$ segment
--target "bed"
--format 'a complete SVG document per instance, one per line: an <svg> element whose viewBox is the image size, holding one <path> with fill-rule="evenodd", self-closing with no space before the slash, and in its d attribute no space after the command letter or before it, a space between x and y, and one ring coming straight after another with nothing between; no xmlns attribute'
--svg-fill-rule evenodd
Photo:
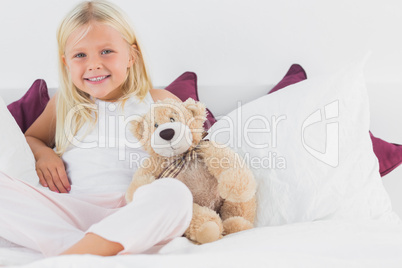
<svg viewBox="0 0 402 268"><path fill-rule="evenodd" d="M317 0L280 2L255 0L251 1L190 2L178 1L140 1L134 4L127 1L115 1L131 15L147 48L154 84L159 88L165 88L183 99L190 97L204 102L209 110L209 138L231 147L245 159L250 166L258 183L256 227L205 245L195 245L183 237L176 238L153 254L125 255L102 257L88 255L45 258L39 253L19 246L0 238L0 266L39 267L344 267L402 267L402 198L402 169L398 167L402 160L402 128L399 123L402 112L399 102L402 86L401 74L402 39L394 34L402 21L397 11L402 5L390 0L377 4L364 1L325 3ZM57 73L52 68L55 56L37 64L38 56L23 52L29 71L23 79L16 75L19 67L10 56L0 63L0 73L4 74L0 88L0 117L3 128L0 134L0 171L36 184L33 159L21 131L27 121L34 119L57 89ZM66 1L57 7L43 0L50 10L46 14L57 23L62 10L70 8L76 2ZM46 37L53 36L54 30L48 22L32 20L32 25L23 29L28 35L40 26ZM31 18L45 16L45 11L32 6L16 15ZM20 52L7 41L0 44L3 51ZM13 104L24 112L10 114L7 105ZM40 45L31 44L40 54L45 52ZM159 40L175 40L161 47ZM8 13L17 14L15 5ZM157 20L149 18L150 11Z"/></svg>
<svg viewBox="0 0 402 268"><path fill-rule="evenodd" d="M362 267L398 267L402 262L402 224L397 214L393 211L390 198L382 182L378 157L373 150L373 141L369 134L369 114L368 97L362 69L365 59L352 63L335 74L305 79L294 77L306 74L301 65L292 65L281 81L271 89L270 93L240 106L217 120L209 130L209 138L230 146L246 159L258 182L256 228L227 236L216 242L200 246L193 244L183 237L177 238L162 247L155 254L125 255L105 258L93 256L65 256L44 259L40 253L22 247L0 238L0 265L21 264L25 267L180 267L264 267L271 265L278 267ZM12 141L15 154L7 154L8 162L24 159L18 163L18 168L7 166L9 172L17 172L14 176L22 178L33 184L32 175L34 171L32 156L26 144L21 148L16 148L15 144L23 144L22 133L3 102L0 116L12 134L2 132L2 140ZM331 128L326 127L329 123L313 117L321 110L326 119L335 118L337 140L336 158L324 157L334 153L328 149L326 155L318 150L324 143L329 148L334 141L330 141ZM180 88L182 81L188 82L189 77L197 78L187 72L183 81L179 78L166 88L173 90ZM2 149L10 147L10 142L2 143ZM37 87L35 82L28 92ZM285 83L290 85L277 88Z"/></svg>
<svg viewBox="0 0 402 268"><path fill-rule="evenodd" d="M18 263L29 263L21 267L152 267L284 267L399 267L402 260L400 255L402 234L401 227L377 222L356 222L352 224L345 222L313 222L274 227L266 227L247 231L241 234L236 234L214 243L201 246L192 245L184 238L177 238L167 245L158 255L130 255L114 257L80 256L79 255L56 257L40 260L38 254L14 248L1 249L2 256L6 255L10 258L18 259Z"/></svg>

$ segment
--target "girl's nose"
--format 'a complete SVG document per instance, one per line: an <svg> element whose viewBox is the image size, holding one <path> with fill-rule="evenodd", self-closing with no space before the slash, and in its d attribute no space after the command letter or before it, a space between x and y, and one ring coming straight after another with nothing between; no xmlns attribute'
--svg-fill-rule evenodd
<svg viewBox="0 0 402 268"><path fill-rule="evenodd" d="M96 58L92 59L92 60L88 62L88 70L102 69L100 68L102 68L102 64L100 59Z"/></svg>
<svg viewBox="0 0 402 268"><path fill-rule="evenodd" d="M95 64L91 65L87 68L92 71L93 70L97 69L101 69L101 64Z"/></svg>

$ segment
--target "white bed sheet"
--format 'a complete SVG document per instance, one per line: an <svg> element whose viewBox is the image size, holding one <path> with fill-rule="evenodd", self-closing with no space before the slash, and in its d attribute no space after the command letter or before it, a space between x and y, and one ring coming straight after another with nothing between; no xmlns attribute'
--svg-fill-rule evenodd
<svg viewBox="0 0 402 268"><path fill-rule="evenodd" d="M43 259L40 254L26 249L3 245L0 249L0 265L7 265L24 264L17 267L92 267L103 268L118 267L224 267L342 267L402 267L402 224L377 221L362 221L358 222L336 221L318 221L309 223L302 223L273 227L267 227L257 228L228 236L216 242L199 246L194 245L184 238L177 238L162 248L158 254L123 255L112 257L101 257L89 255L82 255L62 256Z"/></svg>

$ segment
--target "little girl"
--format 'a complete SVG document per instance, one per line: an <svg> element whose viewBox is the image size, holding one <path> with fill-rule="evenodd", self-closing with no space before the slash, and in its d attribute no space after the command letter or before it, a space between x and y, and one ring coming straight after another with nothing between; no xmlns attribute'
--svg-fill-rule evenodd
<svg viewBox="0 0 402 268"><path fill-rule="evenodd" d="M26 138L36 159L36 168L41 185L50 189L34 187L0 172L0 236L17 244L40 251L46 256L62 254L82 254L113 255L125 253L138 253L155 250L157 246L183 234L189 225L192 215L192 196L187 187L177 180L165 178L140 188L135 192L132 202L126 205L124 196L135 170L130 163L131 156L145 157L146 153L138 145L128 126L121 126L122 118L146 114L153 102L166 98L177 98L165 90L153 90L146 68L140 47L132 29L119 9L106 1L91 1L81 3L65 17L58 29L59 66L61 79L59 92L51 99L43 113L26 132ZM119 139L128 139L123 142Z"/></svg>

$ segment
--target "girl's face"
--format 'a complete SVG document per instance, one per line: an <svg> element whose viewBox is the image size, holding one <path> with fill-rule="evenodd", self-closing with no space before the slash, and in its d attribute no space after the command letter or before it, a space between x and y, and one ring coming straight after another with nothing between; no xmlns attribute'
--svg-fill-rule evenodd
<svg viewBox="0 0 402 268"><path fill-rule="evenodd" d="M105 24L97 22L91 22L89 27L85 26L79 28L72 33L67 40L63 61L69 71L72 81L76 87L92 96L92 97L107 101L111 101L116 100L123 95L121 87L126 78L128 68L132 66L134 60L130 53L130 48L128 44L117 30Z"/></svg>

